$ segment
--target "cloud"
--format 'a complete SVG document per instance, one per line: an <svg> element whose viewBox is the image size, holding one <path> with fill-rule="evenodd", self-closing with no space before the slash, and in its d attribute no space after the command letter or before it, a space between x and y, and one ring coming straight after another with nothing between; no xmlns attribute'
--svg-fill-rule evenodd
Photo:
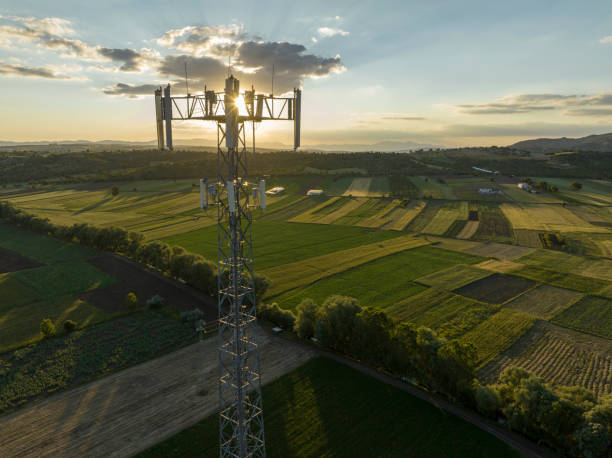
<svg viewBox="0 0 612 458"><path fill-rule="evenodd" d="M342 36L346 36L349 35L349 32L341 29L340 28L324 27L319 27L317 30L319 36L324 37L332 37L338 35Z"/></svg>
<svg viewBox="0 0 612 458"><path fill-rule="evenodd" d="M71 22L65 19L51 17L39 19L30 17L9 17L13 24L0 26L0 45L9 46L12 40L28 43L34 43L43 48L56 51L63 51L62 57L76 57L88 60L109 61L122 63L118 70L129 72L139 71L160 55L155 51L144 48L139 51L126 48L122 49L97 46L92 46L80 40L71 37L75 33L71 26Z"/></svg>
<svg viewBox="0 0 612 458"><path fill-rule="evenodd" d="M69 76L58 74L52 68L36 67L14 64L0 63L0 76L13 77L28 77L50 79L71 79Z"/></svg>
<svg viewBox="0 0 612 458"><path fill-rule="evenodd" d="M159 88L159 85L149 84L135 85L131 85L123 83L117 83L110 87L104 89L102 92L107 95L124 95L130 98L139 98L139 96L148 95L153 95L155 89Z"/></svg>
<svg viewBox="0 0 612 458"><path fill-rule="evenodd" d="M550 94L527 94L509 95L492 102L481 104L465 104L455 105L454 107L463 113L472 115L493 114L506 114L525 113L558 109L570 107L597 105L601 106L612 105L612 93L601 93L594 95L572 95Z"/></svg>
<svg viewBox="0 0 612 458"><path fill-rule="evenodd" d="M156 40L157 44L191 54L195 56L204 56L202 55L221 57L225 58L232 53L240 42L247 39L247 35L244 31L242 25L234 24L227 25L207 26L189 26L179 29L174 29L167 32L160 38Z"/></svg>
<svg viewBox="0 0 612 458"><path fill-rule="evenodd" d="M566 115L573 116L607 116L612 115L612 108L605 109L597 108L582 108L580 109L575 109L567 110L563 113Z"/></svg>
<svg viewBox="0 0 612 458"><path fill-rule="evenodd" d="M385 120L396 121L418 121L425 120L428 118L417 116L384 116L379 119Z"/></svg>
<svg viewBox="0 0 612 458"><path fill-rule="evenodd" d="M612 43L612 35L608 35L610 36L606 36L600 39L599 42L602 44L608 44Z"/></svg>

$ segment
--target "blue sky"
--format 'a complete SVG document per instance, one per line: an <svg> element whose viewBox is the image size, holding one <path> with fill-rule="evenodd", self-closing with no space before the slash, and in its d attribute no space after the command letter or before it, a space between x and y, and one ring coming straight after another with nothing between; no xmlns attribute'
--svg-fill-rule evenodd
<svg viewBox="0 0 612 458"><path fill-rule="evenodd" d="M0 3L0 78L4 100L0 107L0 140L28 141L82 139L152 140L155 135L150 87L171 81L178 92L182 91L181 67L187 59L193 88L205 84L221 88L221 74L231 52L244 88L251 84L268 93L272 61L277 68L277 90L287 90L296 85L303 86L303 143L374 143L387 140L424 142L445 145L474 145L507 144L520 139L544 136L578 136L612 131L612 2L493 2L489 1L367 2L310 1L306 2L232 2L232 10L216 2L104 1L34 1ZM291 143L290 126L262 126L258 134L264 143ZM212 127L188 124L176 129L178 138L211 137Z"/></svg>

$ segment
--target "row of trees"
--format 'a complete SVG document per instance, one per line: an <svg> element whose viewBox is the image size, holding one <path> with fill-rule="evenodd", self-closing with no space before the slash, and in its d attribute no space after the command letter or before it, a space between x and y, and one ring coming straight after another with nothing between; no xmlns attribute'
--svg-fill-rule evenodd
<svg viewBox="0 0 612 458"><path fill-rule="evenodd" d="M511 428L537 441L541 441L567 455L588 458L612 456L612 395L604 396L598 404L594 394L582 387L552 387L539 378L522 369L511 367L504 370L496 385L483 385L478 382L475 372L477 360L476 348L472 345L442 338L429 328L419 327L390 318L383 311L361 306L356 299L342 296L331 296L320 305L306 298L296 307L296 313L279 308L277 304L262 304L258 311L260 316L288 330L293 330L300 338L313 339L320 345L347 355L443 394L453 401L474 409L494 419L502 419Z"/></svg>
<svg viewBox="0 0 612 458"><path fill-rule="evenodd" d="M43 219L16 208L8 202L0 202L0 218L17 226L73 243L78 243L89 247L122 255L153 268L177 280L183 281L193 287L210 295L216 296L218 282L216 265L201 256L185 251L182 247L176 246L172 247L160 241L145 242L142 234L135 232L129 232L117 227L100 228L87 224L75 224L71 226L54 225L47 218ZM267 278L261 275L255 275L255 288L258 297L263 297L269 285Z"/></svg>

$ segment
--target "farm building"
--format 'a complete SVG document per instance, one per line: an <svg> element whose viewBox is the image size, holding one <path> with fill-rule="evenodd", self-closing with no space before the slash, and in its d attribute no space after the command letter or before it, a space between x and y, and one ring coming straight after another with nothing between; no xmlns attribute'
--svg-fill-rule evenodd
<svg viewBox="0 0 612 458"><path fill-rule="evenodd" d="M268 196L275 196L285 191L285 188L283 187L278 186L266 191L265 194Z"/></svg>
<svg viewBox="0 0 612 458"><path fill-rule="evenodd" d="M309 196L318 196L323 195L323 190L319 189L312 189L308 191L307 191L306 195Z"/></svg>
<svg viewBox="0 0 612 458"><path fill-rule="evenodd" d="M529 184L522 182L517 184L518 188L523 190L527 191L531 188Z"/></svg>

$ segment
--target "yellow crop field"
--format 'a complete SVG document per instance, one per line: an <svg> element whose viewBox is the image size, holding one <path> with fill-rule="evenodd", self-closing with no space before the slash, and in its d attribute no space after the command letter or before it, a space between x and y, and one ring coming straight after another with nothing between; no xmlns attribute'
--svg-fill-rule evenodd
<svg viewBox="0 0 612 458"><path fill-rule="evenodd" d="M339 197L333 197L330 199L326 200L318 205L310 209L305 212L300 214L289 220L291 222L306 222L304 223L313 222L318 222L321 216L319 215L317 218L317 213L325 211L328 207L332 208L330 207L342 198Z"/></svg>
<svg viewBox="0 0 612 458"><path fill-rule="evenodd" d="M517 269L523 267L523 265L509 260L503 260L491 259L482 262L476 265L475 267L493 272L502 273L507 273Z"/></svg>
<svg viewBox="0 0 612 458"><path fill-rule="evenodd" d="M610 231L605 228L599 226L595 226L586 221L581 219L572 212L561 206L555 205L529 205L509 204L505 203L500 205L501 210L511 223L514 229L526 229L548 231L571 232L588 232L609 233Z"/></svg>
<svg viewBox="0 0 612 458"><path fill-rule="evenodd" d="M443 235L456 220L467 220L468 216L468 206L467 202L452 202L454 203L447 204L437 212L431 221L425 226L421 232L436 235Z"/></svg>
<svg viewBox="0 0 612 458"><path fill-rule="evenodd" d="M365 245L359 247L310 258L305 260L263 270L261 273L270 278L272 284L267 296L274 296L288 290L309 284L320 279L358 265L398 252L428 244L424 239L410 236L400 236L389 240Z"/></svg>
<svg viewBox="0 0 612 458"><path fill-rule="evenodd" d="M340 208L333 212L323 216L315 222L322 224L330 224L336 221L362 205L368 200L364 198L355 198L351 199Z"/></svg>
<svg viewBox="0 0 612 458"><path fill-rule="evenodd" d="M468 221L463 228L459 233L456 238L465 239L469 239L474 236L478 228L479 222L480 221Z"/></svg>
<svg viewBox="0 0 612 458"><path fill-rule="evenodd" d="M516 184L504 184L500 186L504 193L513 200L521 203L534 204L543 204L547 203L558 204L562 203L563 201L554 195L548 192L533 194L532 193L518 188Z"/></svg>
<svg viewBox="0 0 612 458"><path fill-rule="evenodd" d="M448 268L423 277L418 278L416 281L429 286L435 286L450 291L461 287L472 282L485 277L491 274L491 272L478 268L479 265L473 266L469 266L464 264L460 264Z"/></svg>
<svg viewBox="0 0 612 458"><path fill-rule="evenodd" d="M426 207L426 203L422 201L411 203L405 207L396 207L388 216L388 221L381 227L384 229L403 231L410 222Z"/></svg>
<svg viewBox="0 0 612 458"><path fill-rule="evenodd" d="M470 252L486 244L485 243L476 241L462 240L455 239L442 237L432 236L426 236L426 239L432 242L438 247L453 251L466 252Z"/></svg>
<svg viewBox="0 0 612 458"><path fill-rule="evenodd" d="M390 222L395 209L399 207L400 201L395 199L385 205L382 209L372 216L366 218L358 222L356 225L362 227L367 227L376 228L381 227Z"/></svg>

